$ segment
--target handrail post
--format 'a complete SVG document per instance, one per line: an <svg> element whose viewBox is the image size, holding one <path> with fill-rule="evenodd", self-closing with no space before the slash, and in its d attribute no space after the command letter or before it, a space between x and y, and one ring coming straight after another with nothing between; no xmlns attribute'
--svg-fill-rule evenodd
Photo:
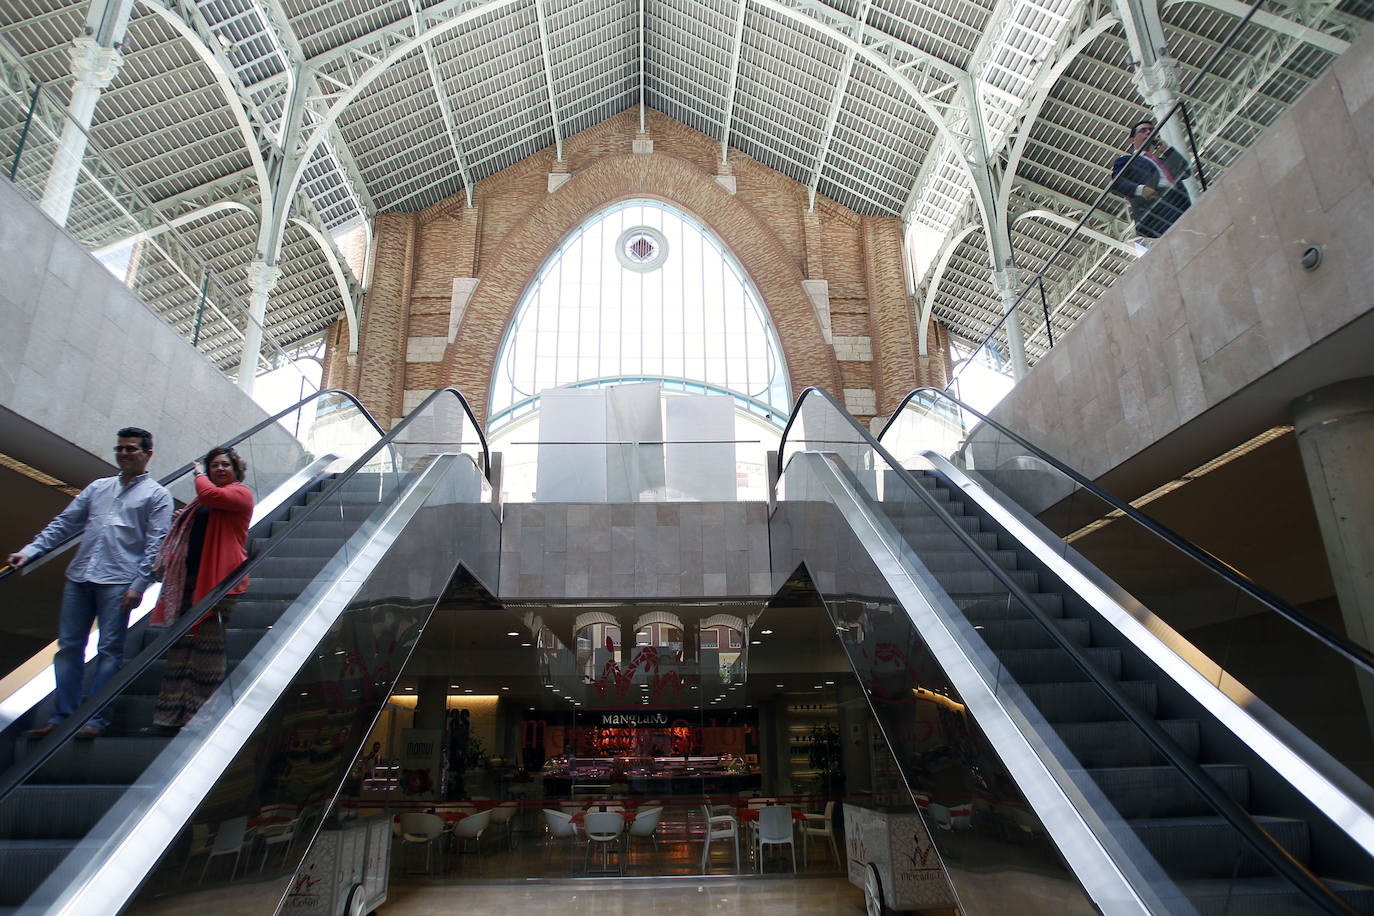
<svg viewBox="0 0 1374 916"><path fill-rule="evenodd" d="M206 301L209 281L211 272L207 269L203 274L194 324L192 340L193 347L198 347L204 309Z"/></svg>
<svg viewBox="0 0 1374 916"><path fill-rule="evenodd" d="M1179 105L1194 165L1194 171L1203 191L1207 191L1207 183L1205 172L1197 145L1189 109L1185 100L1180 100Z"/></svg>
<svg viewBox="0 0 1374 916"><path fill-rule="evenodd" d="M36 107L43 85L42 81L36 81L27 111L25 121L18 140L8 175L10 182L15 181L19 164Z"/></svg>
<svg viewBox="0 0 1374 916"><path fill-rule="evenodd" d="M1037 281L1045 323L1048 342L1050 348L1054 347L1054 341L1049 312L1044 286L1044 277L1042 275L1037 277Z"/></svg>

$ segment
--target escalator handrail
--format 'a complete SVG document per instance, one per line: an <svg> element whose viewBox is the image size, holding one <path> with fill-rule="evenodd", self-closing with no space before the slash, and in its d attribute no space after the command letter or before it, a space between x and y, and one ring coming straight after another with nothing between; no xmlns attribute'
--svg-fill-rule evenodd
<svg viewBox="0 0 1374 916"><path fill-rule="evenodd" d="M1256 823L1250 814L1224 792L1196 761L1191 760L1155 720L1141 713L1115 683L1105 678L1027 593L910 473L824 389L812 386L801 392L778 447L779 482L782 475L787 436L807 397L820 397L861 436L855 444L871 447L980 563L991 573L1041 626L1055 644L1164 757L1266 863L1326 913L1349 914L1354 912L1308 869Z"/></svg>
<svg viewBox="0 0 1374 916"><path fill-rule="evenodd" d="M463 395L454 388L437 389L323 489L319 498L294 519L286 520L283 529L271 538L262 550L242 563L230 573L203 598L183 614L136 657L122 667L72 714L58 724L31 752L0 775L0 805L84 726L88 720L122 692L170 648L172 644L208 615L238 582L262 564L284 540L288 538L380 452L393 444L397 436L434 401L446 393L457 397L471 416Z"/></svg>
<svg viewBox="0 0 1374 916"><path fill-rule="evenodd" d="M877 436L879 441L915 397L926 392L945 398L1008 438L1057 471L1151 533L1242 591L1272 612L1276 613L1370 675L1374 675L1374 653L1332 631L1279 596L1130 504L1116 497L1061 461L989 417L942 390L927 386L915 389L907 394Z"/></svg>
<svg viewBox="0 0 1374 916"><path fill-rule="evenodd" d="M349 399L380 437L386 433L357 397L351 393L340 389L325 389L311 394L295 404L280 411L218 446L222 448L231 448L294 412L301 410L309 403L326 395L337 395ZM25 565L30 565L44 557L64 548L82 537L82 532L78 531L46 551L31 558ZM164 487L168 487L193 469L193 464L188 462L157 482ZM17 572L19 568L6 566L0 573L1 582Z"/></svg>

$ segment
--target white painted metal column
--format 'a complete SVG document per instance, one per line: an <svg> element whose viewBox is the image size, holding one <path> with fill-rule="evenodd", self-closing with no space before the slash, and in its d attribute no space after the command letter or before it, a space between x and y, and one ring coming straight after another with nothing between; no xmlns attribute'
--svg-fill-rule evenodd
<svg viewBox="0 0 1374 916"><path fill-rule="evenodd" d="M987 130L975 80L970 76L964 80L963 91L972 143L969 157L974 194L983 215L990 265L991 280L997 292L1002 314L1006 316L1005 327L1013 377L1018 382L1028 371L1023 332L1017 306L1018 282L1007 214L1001 210L997 193L996 161L989 148Z"/></svg>
<svg viewBox="0 0 1374 916"><path fill-rule="evenodd" d="M238 374L238 386L247 393L252 394L261 347L267 306L271 292L282 275L281 268L269 265L260 259L249 264L247 274L250 287L249 300L249 319L245 328L242 354Z"/></svg>
<svg viewBox="0 0 1374 916"><path fill-rule="evenodd" d="M87 133L101 92L111 84L122 63L122 55L118 47L101 45L93 37L81 36L74 40L70 50L74 82L68 109L69 118L65 120L52 167L49 173L40 207L59 225L65 226L70 211L71 203L87 144Z"/></svg>
<svg viewBox="0 0 1374 916"><path fill-rule="evenodd" d="M1016 270L1008 267L996 267L992 273L992 281L998 295L1003 314L1008 316L1005 325L1013 378L1018 381L1024 378L1028 370L1025 350L1024 337L1017 300L1018 292L1018 279Z"/></svg>
<svg viewBox="0 0 1374 916"><path fill-rule="evenodd" d="M1157 122L1162 121L1178 101L1178 90L1181 84L1179 63L1169 55L1160 18L1158 0L1114 0L1132 54L1134 69L1133 80L1142 98L1151 109ZM1181 111L1161 127L1160 132L1166 142L1191 162L1192 158ZM1182 182L1191 200L1196 202L1201 194L1201 186L1196 177L1189 177ZM1130 125L1121 125L1124 132Z"/></svg>

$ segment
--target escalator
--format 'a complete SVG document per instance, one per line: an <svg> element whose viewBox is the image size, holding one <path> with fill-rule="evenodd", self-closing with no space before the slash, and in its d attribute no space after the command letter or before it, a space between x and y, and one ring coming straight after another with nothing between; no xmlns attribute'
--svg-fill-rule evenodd
<svg viewBox="0 0 1374 916"><path fill-rule="evenodd" d="M1004 429L991 433L937 393L926 393L916 425L883 442L903 442L900 462L818 389L801 397L781 447L778 504L770 526L775 573L796 570L779 599L823 601L901 773L908 803L923 812L935 851L965 912L1374 913L1374 806L1368 784L1323 746L1317 715L1287 717L1283 697L1259 697L1233 676L1244 663L1223 655L1225 668L1186 641L1154 611L1169 603L1162 588L1148 608L1109 579L1037 519L1027 501L1033 496L1052 509L1064 500L1048 482L1052 459L1039 453L1029 465ZM1344 642L1240 577L1210 569L1189 579L1186 602L1225 593L1228 609L1251 601L1293 616L1295 634L1323 641L1330 668L1357 668L1336 705L1347 705L1370 668L1368 653ZM865 880L873 910L895 892L874 867ZM871 866L851 842L850 871Z"/></svg>
<svg viewBox="0 0 1374 916"><path fill-rule="evenodd" d="M172 627L131 629L125 667L48 737L32 742L19 731L46 716L46 697L8 720L0 739L14 761L0 777L0 907L13 912L113 913L121 910L155 912L196 904L211 912L269 913L278 906L436 601L458 579L493 584L499 529L486 476L487 448L461 394L448 388L436 392L387 434L352 452L341 470L328 466L358 437L357 415L317 418L302 454L311 473L255 522L250 559ZM227 678L192 722L171 738L140 733L149 722L168 650L246 574L251 582L226 621ZM94 742L72 739L82 723L108 704L112 726ZM271 448L238 449L251 464L268 465L291 446L274 434Z"/></svg>
<svg viewBox="0 0 1374 916"><path fill-rule="evenodd" d="M343 469L385 434L355 396L337 389L316 392L218 445L235 449L245 461L247 469L244 483L257 497L251 524L254 536L262 531L284 511L284 506L324 480L328 474ZM27 563L22 571L7 566L0 569L0 599L9 610L24 608L23 618L27 627L41 626L42 632L56 632L63 583L62 570L82 538L79 533ZM21 716L31 716L36 706L52 689L51 659L56 647L55 642L33 657L17 665L15 671L25 683L0 695L0 734ZM139 607L131 613L126 653L135 654L146 625L144 618L156 603L161 586L153 582ZM195 497L189 459L159 481L181 506ZM95 653L94 636L85 655L88 661ZM0 752L8 756L13 749L5 745ZM4 680L8 684L20 679L12 675ZM0 761L7 765L13 758L5 755Z"/></svg>

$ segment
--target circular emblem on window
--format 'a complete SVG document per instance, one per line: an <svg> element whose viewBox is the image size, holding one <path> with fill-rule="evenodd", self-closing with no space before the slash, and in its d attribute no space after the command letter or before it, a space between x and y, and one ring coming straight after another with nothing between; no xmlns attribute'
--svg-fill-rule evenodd
<svg viewBox="0 0 1374 916"><path fill-rule="evenodd" d="M665 261L668 249L667 240L660 231L646 226L637 226L629 229L622 233L616 243L616 255L623 266L633 271L646 272L659 268Z"/></svg>

